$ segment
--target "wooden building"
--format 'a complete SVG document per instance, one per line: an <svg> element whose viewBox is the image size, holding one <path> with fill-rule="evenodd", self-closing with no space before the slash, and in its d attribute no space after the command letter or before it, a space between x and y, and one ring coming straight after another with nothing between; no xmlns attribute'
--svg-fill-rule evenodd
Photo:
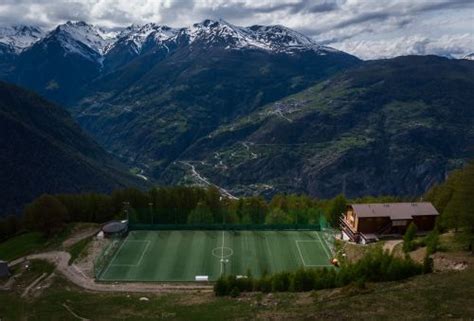
<svg viewBox="0 0 474 321"><path fill-rule="evenodd" d="M351 204L347 206L346 211L341 219L341 230L343 239L365 244L377 240L381 237L392 236L399 236L404 234L408 226L411 222L415 223L419 232L426 232L430 231L434 228L436 219L439 214L432 204L428 202L419 202L415 203L383 203L361 204Z"/></svg>

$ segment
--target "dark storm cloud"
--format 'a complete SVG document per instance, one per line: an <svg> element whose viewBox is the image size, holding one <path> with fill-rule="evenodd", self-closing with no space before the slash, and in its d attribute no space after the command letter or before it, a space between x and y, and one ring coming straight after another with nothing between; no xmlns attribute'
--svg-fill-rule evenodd
<svg viewBox="0 0 474 321"><path fill-rule="evenodd" d="M344 28L353 25L370 22L373 21L382 21L388 19L390 16L390 14L386 12L372 12L370 13L363 13L354 17L341 22L335 24L332 28Z"/></svg>

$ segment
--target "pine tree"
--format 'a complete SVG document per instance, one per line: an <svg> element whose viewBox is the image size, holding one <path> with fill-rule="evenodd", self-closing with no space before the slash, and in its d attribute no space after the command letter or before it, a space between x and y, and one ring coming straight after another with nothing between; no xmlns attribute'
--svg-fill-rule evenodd
<svg viewBox="0 0 474 321"><path fill-rule="evenodd" d="M278 208L273 208L266 216L265 220L265 224L289 224L290 222L290 218L287 213L285 213L282 209Z"/></svg>
<svg viewBox="0 0 474 321"><path fill-rule="evenodd" d="M463 170L459 181L454 188L453 194L451 199L447 205L444 215L448 217L457 217L456 226L461 228L462 233L461 235L465 238L469 245L469 249L474 253L474 162L470 162Z"/></svg>
<svg viewBox="0 0 474 321"><path fill-rule="evenodd" d="M212 224L213 222L213 216L211 211L204 202L199 202L196 208L192 211L191 212L188 217L188 223L191 224Z"/></svg>
<svg viewBox="0 0 474 321"><path fill-rule="evenodd" d="M27 226L33 229L42 232L47 237L49 237L61 230L65 223L68 213L66 208L56 197L45 194L35 200L25 208Z"/></svg>
<svg viewBox="0 0 474 321"><path fill-rule="evenodd" d="M403 251L406 253L412 250L413 248L413 241L416 235L417 229L416 225L412 222L408 227L403 238Z"/></svg>
<svg viewBox="0 0 474 321"><path fill-rule="evenodd" d="M331 200L328 205L327 209L326 214L328 221L331 225L331 226L335 227L339 225L339 219L346 209L347 203L345 196L341 194Z"/></svg>

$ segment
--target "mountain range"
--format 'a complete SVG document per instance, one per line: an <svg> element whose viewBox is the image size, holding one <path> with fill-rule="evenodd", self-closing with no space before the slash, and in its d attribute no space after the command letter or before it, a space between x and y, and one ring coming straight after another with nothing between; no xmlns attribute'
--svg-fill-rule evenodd
<svg viewBox="0 0 474 321"><path fill-rule="evenodd" d="M351 55L323 45L295 31L280 25L239 27L222 20L206 20L185 28L173 28L152 23L110 31L82 22L67 22L48 32L33 26L0 28L0 78L27 88L65 107L84 130L109 152L131 167L136 167L157 184L216 184L236 195L259 193L271 195L280 192L302 192L321 197L328 197L342 192L349 196L372 194L419 195L433 184L442 180L450 169L461 166L472 154L472 122L473 62L467 58L459 60L430 56L412 56L365 62Z"/></svg>

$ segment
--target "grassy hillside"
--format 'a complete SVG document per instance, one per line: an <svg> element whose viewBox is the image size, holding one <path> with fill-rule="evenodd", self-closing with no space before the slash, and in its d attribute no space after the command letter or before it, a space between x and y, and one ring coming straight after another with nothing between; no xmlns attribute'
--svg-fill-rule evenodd
<svg viewBox="0 0 474 321"><path fill-rule="evenodd" d="M0 316L4 320L72 320L79 317L95 320L222 320L224 315L226 320L352 320L356 319L385 320L444 320L448 319L469 320L474 317L474 307L471 303L474 288L466 285L474 283L474 270L470 269L462 272L449 272L420 276L401 283L369 284L366 289L353 286L339 289L297 294L293 293L267 295L263 294L252 294L235 298L217 298L211 293L145 294L116 294L84 292L69 283L59 276L53 277L52 281L45 282L39 290L34 290L25 298L20 298L23 287L11 292L0 292ZM38 277L44 270L50 271L49 267L44 265L33 269ZM27 285L28 281L21 282L23 278L36 279L29 273L20 278L18 283ZM140 301L140 297L147 297L150 301Z"/></svg>

